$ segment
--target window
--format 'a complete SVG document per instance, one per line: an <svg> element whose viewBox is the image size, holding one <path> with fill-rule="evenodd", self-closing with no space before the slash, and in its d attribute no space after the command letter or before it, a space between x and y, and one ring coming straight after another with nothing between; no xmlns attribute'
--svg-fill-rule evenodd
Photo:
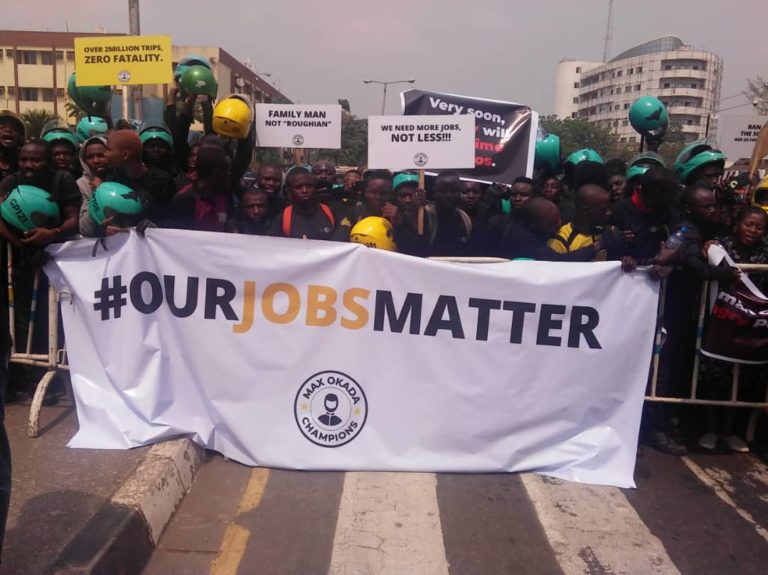
<svg viewBox="0 0 768 575"><path fill-rule="evenodd" d="M37 64L37 51L22 50L19 51L20 59L19 63L24 64L33 65Z"/></svg>
<svg viewBox="0 0 768 575"><path fill-rule="evenodd" d="M571 117L572 118L577 118L577 114L576 112L572 112Z"/></svg>
<svg viewBox="0 0 768 575"><path fill-rule="evenodd" d="M64 97L65 93L65 92L64 88L56 88L56 97Z"/></svg>
<svg viewBox="0 0 768 575"><path fill-rule="evenodd" d="M638 66L640 67L636 67L635 71L637 72L635 73L642 73L643 69L642 66Z"/></svg>
<svg viewBox="0 0 768 575"><path fill-rule="evenodd" d="M53 63L53 56L51 52L49 51L43 51L40 53L41 57L41 64L44 65L52 65Z"/></svg>
<svg viewBox="0 0 768 575"><path fill-rule="evenodd" d="M20 95L19 99L22 101L38 101L38 92L37 88L20 88Z"/></svg>
<svg viewBox="0 0 768 575"><path fill-rule="evenodd" d="M698 88L698 85L695 83L691 83L690 86L693 90L694 89Z"/></svg>
<svg viewBox="0 0 768 575"><path fill-rule="evenodd" d="M634 88L636 92L641 90L641 84L636 84Z"/></svg>
<svg viewBox="0 0 768 575"><path fill-rule="evenodd" d="M686 121L686 125L693 125L693 120L691 119L687 119Z"/></svg>
<svg viewBox="0 0 768 575"><path fill-rule="evenodd" d="M54 100L54 93L53 89L43 88L42 90L41 88L42 96L42 101L47 102L53 102Z"/></svg>
<svg viewBox="0 0 768 575"><path fill-rule="evenodd" d="M572 102L573 103L577 103L579 102L579 98L577 97L573 97Z"/></svg>
<svg viewBox="0 0 768 575"><path fill-rule="evenodd" d="M576 73L581 73L582 71L582 67L576 67Z"/></svg>
<svg viewBox="0 0 768 575"><path fill-rule="evenodd" d="M74 59L74 52L72 51L67 51L66 54L67 60L73 61Z"/></svg>
<svg viewBox="0 0 768 575"><path fill-rule="evenodd" d="M579 82L575 82L573 86L576 89L578 89L580 86Z"/></svg>
<svg viewBox="0 0 768 575"><path fill-rule="evenodd" d="M627 126L628 124L628 120L622 120L622 126Z"/></svg>
<svg viewBox="0 0 768 575"><path fill-rule="evenodd" d="M633 74L633 68L629 68L627 71L628 76Z"/></svg>
<svg viewBox="0 0 768 575"><path fill-rule="evenodd" d="M621 87L618 87L616 90L616 94L620 94L622 91Z"/></svg>
<svg viewBox="0 0 768 575"><path fill-rule="evenodd" d="M14 57L14 51L11 49L6 49L5 53L7 57L12 58Z"/></svg>
<svg viewBox="0 0 768 575"><path fill-rule="evenodd" d="M620 110L620 105L618 104L617 103L614 107L614 111Z"/></svg>
<svg viewBox="0 0 768 575"><path fill-rule="evenodd" d="M672 70L672 66L668 64L664 66L664 70Z"/></svg>
<svg viewBox="0 0 768 575"><path fill-rule="evenodd" d="M692 104L688 101L683 101L683 106L688 107Z"/></svg>
<svg viewBox="0 0 768 575"><path fill-rule="evenodd" d="M628 108L629 110L630 105L629 103L625 103L623 107L623 109L627 110Z"/></svg>
<svg viewBox="0 0 768 575"><path fill-rule="evenodd" d="M617 76L620 77L622 76L623 72L624 71L620 70L618 71L617 72Z"/></svg>
<svg viewBox="0 0 768 575"><path fill-rule="evenodd" d="M64 57L64 51L60 50L56 50L56 59L58 60L62 60Z"/></svg>
<svg viewBox="0 0 768 575"><path fill-rule="evenodd" d="M627 142L627 138L626 137L622 137L620 140L621 143L625 143Z"/></svg>
<svg viewBox="0 0 768 575"><path fill-rule="evenodd" d="M16 91L15 87L8 87L8 96L15 96L16 92Z"/></svg>
<svg viewBox="0 0 768 575"><path fill-rule="evenodd" d="M692 67L693 70L699 70L699 65L694 64Z"/></svg>
<svg viewBox="0 0 768 575"><path fill-rule="evenodd" d="M0 87L0 95L4 94L5 88L1 86Z"/></svg>
<svg viewBox="0 0 768 575"><path fill-rule="evenodd" d="M616 127L618 126L618 120L614 120L613 122L613 126Z"/></svg>
<svg viewBox="0 0 768 575"><path fill-rule="evenodd" d="M663 88L667 89L671 87L671 84L667 82L663 84Z"/></svg>
<svg viewBox="0 0 768 575"><path fill-rule="evenodd" d="M636 136L632 136L627 139L628 143L635 143L637 141L637 137Z"/></svg>

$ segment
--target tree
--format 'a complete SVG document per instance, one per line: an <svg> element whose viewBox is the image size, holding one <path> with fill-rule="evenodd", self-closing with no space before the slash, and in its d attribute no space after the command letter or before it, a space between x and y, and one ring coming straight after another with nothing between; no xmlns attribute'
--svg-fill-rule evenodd
<svg viewBox="0 0 768 575"><path fill-rule="evenodd" d="M44 126L49 122L53 120L60 120L57 115L45 110L35 109L33 110L29 110L21 114L21 116L26 125L28 136L36 138L40 136Z"/></svg>
<svg viewBox="0 0 768 575"><path fill-rule="evenodd" d="M619 146L616 138L607 129L597 126L582 118L570 119L572 118L561 119L555 116L545 116L540 119L540 123L543 129L550 133L556 134L560 139L561 149L563 158L580 149L587 148L592 148L605 157L615 157L610 154Z"/></svg>
<svg viewBox="0 0 768 575"><path fill-rule="evenodd" d="M768 82L759 76L754 80L747 79L749 89L743 93L753 105L757 111L758 114L764 115L768 115Z"/></svg>
<svg viewBox="0 0 768 575"><path fill-rule="evenodd" d="M367 161L367 127L367 120L356 118L352 113L342 112L341 140L341 149L337 150L333 149L322 149L314 151L311 155L311 159L326 158L334 160L337 165L358 166L364 165Z"/></svg>

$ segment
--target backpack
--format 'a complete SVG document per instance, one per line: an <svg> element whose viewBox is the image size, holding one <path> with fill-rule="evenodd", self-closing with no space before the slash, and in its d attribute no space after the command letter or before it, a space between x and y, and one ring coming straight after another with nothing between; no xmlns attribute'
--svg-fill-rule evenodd
<svg viewBox="0 0 768 575"><path fill-rule="evenodd" d="M431 245L434 241L437 234L437 213L433 204L426 204L423 208L425 214L426 214L429 230L429 244ZM467 233L467 237L471 236L472 230L472 222L470 216L463 210L456 207L456 211L460 217ZM420 208L419 217L419 227L418 231L419 235L423 235L423 215Z"/></svg>
<svg viewBox="0 0 768 575"><path fill-rule="evenodd" d="M283 211L282 220L282 232L285 237L290 237L290 233L292 221L292 206L288 205ZM333 215L329 207L323 203L319 203L318 206L328 219L332 228L335 228L335 223Z"/></svg>

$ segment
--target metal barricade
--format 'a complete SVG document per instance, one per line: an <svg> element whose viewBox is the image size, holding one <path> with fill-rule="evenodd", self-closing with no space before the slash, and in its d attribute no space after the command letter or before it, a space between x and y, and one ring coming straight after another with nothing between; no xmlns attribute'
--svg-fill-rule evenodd
<svg viewBox="0 0 768 575"><path fill-rule="evenodd" d="M69 370L65 348L60 346L58 326L59 322L59 308L60 294L50 285L47 291L48 305L48 318L47 326L48 332L47 353L32 353L32 341L34 334L38 298L42 296L38 290L41 272L37 272L34 282L30 311L30 319L25 348L23 352L17 350L16 344L15 313L15 292L13 282L13 265L12 250L9 243L8 250L8 263L7 267L8 279L9 322L13 344L11 350L10 362L20 364L46 368L46 372L37 384L30 409L27 432L29 437L34 438L39 435L39 420L44 398L50 384L56 375L60 372Z"/></svg>
<svg viewBox="0 0 768 575"><path fill-rule="evenodd" d="M764 401L742 401L738 399L741 369L740 364L721 360L725 363L732 363L732 375L730 395L729 399L718 400L712 399L703 399L698 397L700 364L702 355L701 349L704 332L704 323L707 316L708 298L710 286L710 282L704 281L701 290L701 299L698 313L695 351L690 393L688 397L670 397L657 395L657 388L660 356L662 344L663 313L666 296L666 282L663 283L659 300L656 334L654 344L651 385L650 394L645 396L646 401L680 404L749 408L753 409L748 421L746 433L746 441L753 442L758 419L761 413L768 413L768 381L764 383L766 387ZM768 274L768 265L756 264L736 264L741 271L757 271Z"/></svg>

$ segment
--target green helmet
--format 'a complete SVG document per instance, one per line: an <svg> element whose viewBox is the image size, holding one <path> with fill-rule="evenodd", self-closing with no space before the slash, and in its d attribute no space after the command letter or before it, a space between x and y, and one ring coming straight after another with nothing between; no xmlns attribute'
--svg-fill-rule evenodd
<svg viewBox="0 0 768 575"><path fill-rule="evenodd" d="M211 70L203 66L189 66L181 76L179 82L179 86L182 92L195 95L209 95L212 99L216 97L218 90L218 86Z"/></svg>
<svg viewBox="0 0 768 575"><path fill-rule="evenodd" d="M560 163L560 159L561 149L559 136L552 134L548 134L541 138L537 138L535 146L535 152L534 167L538 167L544 165L548 166L552 172L557 171Z"/></svg>
<svg viewBox="0 0 768 575"><path fill-rule="evenodd" d="M161 126L145 126L140 133L140 138L142 145L144 145L151 140L155 140L155 139L163 141L169 148L173 149L173 140L171 135L165 127Z"/></svg>
<svg viewBox="0 0 768 575"><path fill-rule="evenodd" d="M400 173L394 177L393 182L393 191L395 191L401 186L406 184L410 184L418 187L419 180L419 176L416 174L404 173Z"/></svg>
<svg viewBox="0 0 768 575"><path fill-rule="evenodd" d="M102 112L106 104L110 102L112 97L112 91L110 86L77 86L75 73L73 72L68 79L67 92L78 107L88 114L97 114Z"/></svg>
<svg viewBox="0 0 768 575"><path fill-rule="evenodd" d="M47 191L31 185L17 185L8 195L0 206L0 216L6 223L20 231L25 232L30 231L37 227L44 227L48 228L56 226L60 221L60 211L58 205Z"/></svg>
<svg viewBox="0 0 768 575"><path fill-rule="evenodd" d="M652 96L644 96L639 98L631 105L628 113L629 121L633 128L640 134L654 134L661 130L665 130L669 119L667 108L660 100Z"/></svg>
<svg viewBox="0 0 768 575"><path fill-rule="evenodd" d="M665 168L667 167L663 159L658 153L647 151L635 156L630 162L630 166L645 166L649 167L654 166Z"/></svg>
<svg viewBox="0 0 768 575"><path fill-rule="evenodd" d="M713 149L706 139L695 141L683 148L677 157L673 165L674 170L681 183L687 185L692 173L699 168L705 165L713 163L717 163L724 167L725 159L723 153L718 150Z"/></svg>
<svg viewBox="0 0 768 575"><path fill-rule="evenodd" d="M108 131L108 125L104 119L96 116L86 116L79 121L76 128L77 139L82 143L94 136L104 134Z"/></svg>
<svg viewBox="0 0 768 575"><path fill-rule="evenodd" d="M650 165L633 165L628 168L626 175L626 180L629 181L633 179L643 175L650 169Z"/></svg>
<svg viewBox="0 0 768 575"><path fill-rule="evenodd" d="M107 218L115 216L137 216L143 212L143 205L137 193L125 185L115 182L104 182L94 191L88 203L88 214L97 225L102 225Z"/></svg>
<svg viewBox="0 0 768 575"><path fill-rule="evenodd" d="M47 131L42 135L42 139L53 145L54 143L63 141L68 143L73 146L74 150L77 151L80 144L77 138L70 130L63 128L54 128Z"/></svg>
<svg viewBox="0 0 768 575"><path fill-rule="evenodd" d="M574 152L567 157L564 164L569 164L575 166L585 161L590 161L605 164L602 158L593 148L584 148Z"/></svg>
<svg viewBox="0 0 768 575"><path fill-rule="evenodd" d="M174 78L177 82L179 79L190 66L203 66L210 70L212 70L210 62L205 56L191 55L180 60L174 71Z"/></svg>

